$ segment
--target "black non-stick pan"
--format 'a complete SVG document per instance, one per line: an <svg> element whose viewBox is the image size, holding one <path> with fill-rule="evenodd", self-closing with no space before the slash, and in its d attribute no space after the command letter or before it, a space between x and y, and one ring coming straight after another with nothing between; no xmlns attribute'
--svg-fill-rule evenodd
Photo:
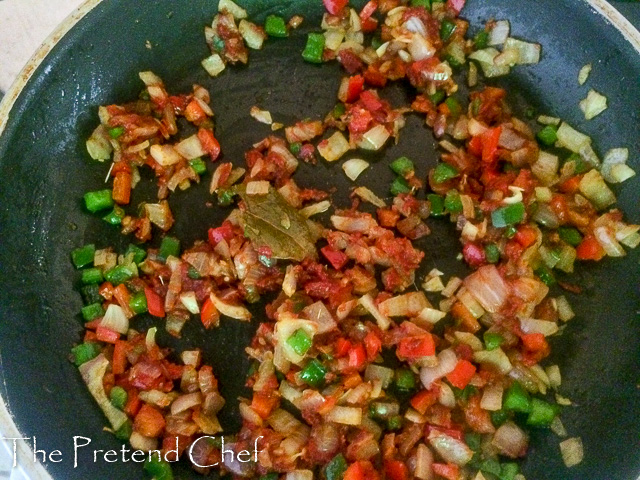
<svg viewBox="0 0 640 480"><path fill-rule="evenodd" d="M302 117L320 118L334 105L341 72L337 65L314 66L300 58L307 30L317 26L323 9L320 1L245 1L253 18L260 21L269 13L304 14L305 26L286 40L269 39L263 51L251 53L249 66L230 68L218 78L210 79L199 63L208 54L202 28L211 21L218 3L212 0L163 1L106 0L98 3L65 35L60 37L38 68L4 99L0 124L0 392L9 413L0 429L5 433L15 432L13 421L24 437L36 437L38 450L59 450L63 462L43 465L53 479L132 479L144 477L139 463L93 461L92 450L120 449L120 442L101 430L106 422L67 356L72 346L81 339L80 297L76 292L78 277L69 260L69 250L87 243L124 248L130 241L82 208L82 195L102 183L109 167L90 161L83 143L97 123L97 106L125 101L140 93L139 70L154 70L173 92L187 91L197 82L211 89L216 128L226 160L242 164L244 150L270 132L248 116L253 104L271 111L276 120L286 124ZM577 313L562 335L552 340L553 357L563 371L562 394L574 402L561 416L570 435L583 437L585 462L569 471L563 466L556 436L549 431L535 432L522 470L529 480L635 480L640 473L640 274L638 250L623 258L580 267L574 278L585 293L569 297ZM630 165L640 172L640 35L601 0L470 0L463 13L477 29L487 18L510 19L513 35L543 44L542 63L519 68L496 84L508 87L510 101L519 112L531 106L538 112L561 117L593 137L599 155L614 147L627 146L631 153ZM177 348L204 347L205 359L213 365L228 403L220 419L229 433L240 426L235 398L242 393L248 362L243 352L257 325L226 321L217 329L205 332L197 321L189 323L180 342L161 335L159 341ZM436 163L435 142L419 117L410 115L399 144L372 158L373 167L358 179L383 196L392 178L386 162L404 153L416 162L420 176ZM223 219L229 210L206 207L209 198L205 184L170 198L177 221L173 231L187 245L206 235L207 228ZM433 221L433 233L421 246L426 250L425 271L436 266L448 273L464 274L465 268L455 259L459 246L453 224ZM299 171L299 184L337 188L333 203L346 205L349 183L339 167L322 164ZM640 223L639 181L637 177L616 188L620 204L631 222ZM591 87L608 96L609 110L587 123L577 105ZM393 87L382 93L396 103L411 96L409 88ZM594 65L588 86L578 87L577 71L588 62ZM81 450L74 467L73 436L90 437L91 446ZM34 478L47 478L28 456L20 460ZM187 465L174 469L177 478L197 478ZM133 202L143 201L146 192L139 191Z"/></svg>

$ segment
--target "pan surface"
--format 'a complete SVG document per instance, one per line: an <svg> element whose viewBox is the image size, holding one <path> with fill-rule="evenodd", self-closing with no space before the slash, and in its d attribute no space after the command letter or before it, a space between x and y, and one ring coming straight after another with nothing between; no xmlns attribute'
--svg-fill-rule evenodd
<svg viewBox="0 0 640 480"><path fill-rule="evenodd" d="M97 123L97 106L134 98L142 88L136 73L150 69L162 77L171 92L185 91L198 82L211 90L217 133L226 160L241 164L246 148L270 133L267 127L257 123L247 115L254 104L271 111L275 120L287 124L302 117L321 118L334 105L341 72L335 64L319 67L304 63L300 57L306 30L320 23L321 1L251 1L250 15L260 22L268 13L304 14L306 27L286 40L269 40L262 52L252 52L248 67L232 67L217 79L210 79L198 63L208 54L202 32L216 11L211 0L130 2L126 0L100 2L61 39L30 78L13 105L0 138L0 393L23 437L36 437L38 450L61 450L61 463L45 462L46 471L55 479L108 479L143 478L139 463L93 461L92 450L120 449L120 442L102 431L105 420L67 357L71 347L81 339L80 297L76 292L78 277L69 260L69 250L86 243L124 248L130 241L81 208L82 195L102 183L108 166L90 162L83 143ZM624 258L580 267L573 280L585 288L583 295L569 297L577 313L562 336L552 339L552 362L559 364L563 373L562 393L576 404L563 410L562 419L571 436L581 436L585 446L585 462L569 471L562 465L557 438L550 431L535 431L523 472L528 479L634 480L640 472L640 331L638 321L640 274L638 250ZM632 167L640 172L640 55L615 25L584 0L469 0L463 14L477 29L487 18L510 19L514 36L543 44L541 64L517 69L502 81L516 110L531 106L541 113L559 116L593 137L599 155L616 146L629 147ZM234 398L242 394L244 377L249 364L242 352L257 326L228 321L216 330L206 331L191 321L179 342L161 335L158 342L181 349L203 347L205 358L217 373L228 404L220 418L228 433L240 426ZM384 195L392 178L386 161L404 153L415 161L422 176L436 163L435 141L417 116L409 116L399 144L372 158L375 164L360 179L377 193ZM170 198L177 221L173 231L187 245L206 236L207 229L228 214L228 209L208 208L205 184ZM427 254L423 267L427 271L436 266L449 274L464 274L464 267L454 259L460 247L452 224L430 222L434 233L421 244ZM300 169L298 183L321 188L337 187L333 203L346 206L349 183L340 169L320 166ZM615 191L630 223L640 223L639 180L635 177ZM587 123L577 105L591 86L609 97L609 110ZM577 87L577 71L587 62L595 65L588 86ZM90 437L92 445L80 451L74 467L73 436ZM382 92L394 102L405 101L411 91L394 87ZM185 465L175 468L176 478L199 478ZM144 200L143 192L136 192L134 203ZM33 471L32 458L22 466Z"/></svg>

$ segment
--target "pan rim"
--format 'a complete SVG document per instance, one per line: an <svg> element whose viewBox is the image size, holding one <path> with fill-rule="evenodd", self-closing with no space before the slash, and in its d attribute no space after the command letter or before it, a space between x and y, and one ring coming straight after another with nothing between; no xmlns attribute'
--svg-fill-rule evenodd
<svg viewBox="0 0 640 480"><path fill-rule="evenodd" d="M24 66L0 102L0 138L9 123L13 107L27 83L46 59L58 42L62 40L71 29L94 8L103 0L86 0L67 17L47 38ZM16 438L20 439L16 443L16 454L18 462L18 468L32 480L55 480L40 462L28 461L33 458L32 450L26 442L22 439L22 435L2 395L0 395L0 436L6 439ZM605 0L581 0L597 15L601 16L606 22L618 30L640 56L640 31L614 7ZM3 363L0 356L0 368Z"/></svg>

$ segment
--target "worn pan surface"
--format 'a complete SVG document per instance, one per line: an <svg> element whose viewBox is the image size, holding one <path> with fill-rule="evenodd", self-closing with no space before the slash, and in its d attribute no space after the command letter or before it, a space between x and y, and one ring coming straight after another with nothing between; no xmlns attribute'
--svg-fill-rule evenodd
<svg viewBox="0 0 640 480"><path fill-rule="evenodd" d="M38 449L62 451L62 463L46 462L47 475L25 456L21 463L35 478L76 479L119 479L142 478L141 466L121 461L111 464L91 459L91 450L120 448L113 436L101 432L105 421L66 355L80 337L80 296L76 293L77 275L69 261L69 250L89 242L123 247L129 242L80 207L83 193L100 185L108 167L89 162L83 143L96 124L97 105L125 101L142 89L136 73L149 68L161 76L172 91L188 90L195 81L211 89L218 133L226 159L241 163L243 150L269 132L249 117L249 108L257 103L285 124L299 117L320 117L333 106L341 71L334 65L319 67L303 63L299 55L305 39L301 32L284 41L271 40L262 52L252 53L249 67L232 68L216 80L209 79L198 63L207 53L201 29L212 19L216 5L211 0L130 2L126 0L108 0L97 4L58 42L20 91L7 95L0 126L0 212L0 392L13 421L24 437L36 437ZM564 376L562 393L576 403L561 416L570 434L582 437L587 455L582 465L566 471L558 451L558 439L548 431L535 432L523 469L528 479L632 480L640 474L640 329L638 325L639 251L624 258L581 268L575 278L586 289L583 295L571 298L578 314L562 337L553 339L553 361L560 363ZM594 137L600 155L611 147L628 146L632 153L631 166L640 170L640 53L640 36L614 12L604 16L605 2L577 0L470 0L464 14L476 26L490 17L511 19L513 35L543 43L543 63L518 70L498 84L509 86L510 98L518 109L530 105L545 113L562 117ZM182 348L204 347L205 357L219 375L223 393L229 400L221 421L230 432L239 425L234 398L240 395L248 363L242 352L256 326L227 321L217 330L206 332L193 321L180 342L161 337L166 344ZM360 178L383 196L391 177L385 161L404 153L415 160L422 175L435 163L434 141L417 117L410 117L400 143L380 155L373 168ZM171 198L177 221L174 231L187 244L205 236L206 230L228 212L206 207L206 188L202 186ZM425 270L437 266L446 272L465 272L455 258L459 245L452 225L432 221L434 234L423 243L427 253ZM579 88L575 77L582 64L595 64L589 85L609 96L609 110L587 124L577 106L588 87ZM308 25L318 25L322 2L264 0L251 3L250 11L257 20L272 12L305 14ZM337 186L334 202L344 204L349 185L340 169L322 166L300 172L300 183L322 187ZM640 181L633 179L618 190L620 204L634 223L640 221L638 190ZM73 464L73 435L91 437L93 444L79 455L77 469ZM409 92L396 87L384 94L401 101ZM176 468L177 478L196 478L189 468ZM16 431L4 411L3 432Z"/></svg>

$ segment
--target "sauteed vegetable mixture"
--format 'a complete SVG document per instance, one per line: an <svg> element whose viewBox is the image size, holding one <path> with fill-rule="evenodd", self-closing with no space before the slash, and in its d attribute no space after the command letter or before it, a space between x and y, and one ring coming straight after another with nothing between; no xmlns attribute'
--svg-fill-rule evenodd
<svg viewBox="0 0 640 480"><path fill-rule="evenodd" d="M539 62L541 46L510 37L508 21L490 21L472 38L460 14L465 1L371 0L358 12L344 0L323 0L326 10L319 33L310 33L300 61L341 63L345 72L334 108L323 121L302 120L283 129L257 106L250 115L272 126L273 134L247 149L243 165L226 162L216 138L209 92L198 84L188 93L172 95L157 75L142 71L143 90L138 100L99 108L100 124L87 142L88 153L96 160L110 162L111 189L86 193L86 208L136 239L124 253L88 244L71 252L74 265L81 271L85 339L72 350L72 359L109 422L112 433L138 450L161 452L145 464L145 470L156 479L173 479L170 462L183 458L204 474L215 468L245 478L301 480L522 479L517 460L526 455L530 428L551 428L560 438L568 435L560 419L561 407L572 403L557 392L562 377L557 366L543 362L550 352L548 337L560 333L574 314L562 290L578 293L581 287L556 273L571 273L581 262L621 256L640 243L639 226L625 224L609 185L632 177L626 148L614 149L600 162L589 138L560 119L542 115L537 122L513 116L505 92L482 79L508 74L512 67ZM415 174L415 158L399 157L388 165L396 176L388 191L375 193L362 184L353 188L351 205L332 205L330 193L297 183L294 177L299 162L333 162L348 157L341 167L353 183L370 164L356 156L360 150L379 151L392 142L410 141L400 135L407 115L419 115L440 142L441 160L425 179ZM198 319L206 330L230 319L256 322L256 334L245 352L255 363L247 377L247 398L226 398L226 402L240 402L242 429L224 436L216 415L226 405L214 373L199 350L171 352L155 343L157 328L179 337L184 323ZM304 19L269 16L263 27L249 21L245 10L229 0L221 0L218 15L204 33L212 54L202 64L213 77L233 63L249 61L249 49L259 49L268 38L291 36ZM223 224L210 226L208 237L187 248L168 233L174 221L167 197L208 177L210 192L220 205L235 206ZM415 273L426 255L412 243L430 233L430 222L451 222L460 236L460 257L471 269L464 279L434 269L424 278ZM157 179L159 197L131 214L125 212L143 169L151 169ZM412 103L395 109L384 97L385 85L403 81L412 94ZM581 439L567 438L559 450L568 466L581 462ZM581 105L588 119L606 109L606 98L594 91ZM258 453L248 461L222 457L222 448L250 452L256 444ZM136 317L149 314L158 324L144 332L136 331ZM163 235L157 249L142 245L154 235ZM262 314L255 320L246 305L259 302ZM314 220L325 211L328 223Z"/></svg>

